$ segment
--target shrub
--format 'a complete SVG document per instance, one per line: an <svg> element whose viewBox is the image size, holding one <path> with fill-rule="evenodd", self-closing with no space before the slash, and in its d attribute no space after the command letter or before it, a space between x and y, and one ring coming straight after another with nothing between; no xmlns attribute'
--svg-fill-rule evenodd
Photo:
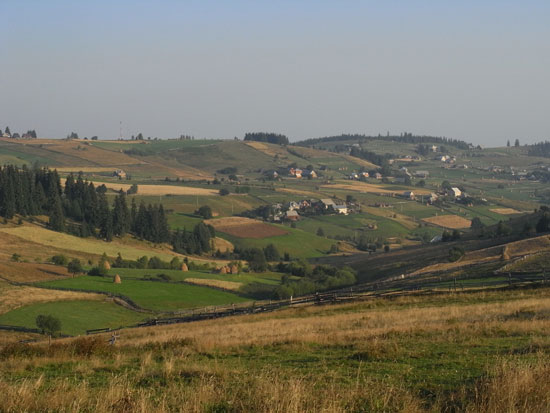
<svg viewBox="0 0 550 413"><path fill-rule="evenodd" d="M68 264L68 260L66 256L59 254L61 255L55 255L51 257L51 262L56 265L65 266Z"/></svg>
<svg viewBox="0 0 550 413"><path fill-rule="evenodd" d="M107 270L102 266L95 266L88 271L88 275L93 276L106 276L107 274Z"/></svg>
<svg viewBox="0 0 550 413"><path fill-rule="evenodd" d="M35 321L38 328L45 334L54 335L61 330L61 321L57 318L51 315L43 315L41 314L36 317Z"/></svg>

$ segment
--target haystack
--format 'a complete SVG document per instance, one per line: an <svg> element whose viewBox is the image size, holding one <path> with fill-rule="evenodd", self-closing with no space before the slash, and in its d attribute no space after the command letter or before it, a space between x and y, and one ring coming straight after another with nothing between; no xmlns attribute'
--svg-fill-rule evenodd
<svg viewBox="0 0 550 413"><path fill-rule="evenodd" d="M227 269L224 265L224 267L221 267L219 271L220 274L227 274Z"/></svg>
<svg viewBox="0 0 550 413"><path fill-rule="evenodd" d="M239 270L237 265L233 265L231 266L230 267L230 273L233 274L238 274Z"/></svg>
<svg viewBox="0 0 550 413"><path fill-rule="evenodd" d="M181 267L181 271L186 272L188 271L188 267L186 263L183 263Z"/></svg>
<svg viewBox="0 0 550 413"><path fill-rule="evenodd" d="M102 264L102 265L105 270L109 270L111 269L111 265L110 265L109 261L104 261Z"/></svg>
<svg viewBox="0 0 550 413"><path fill-rule="evenodd" d="M501 257L501 260L504 261L510 260L510 255L508 253L508 248L506 245L503 249Z"/></svg>
<svg viewBox="0 0 550 413"><path fill-rule="evenodd" d="M119 275L117 274L115 274L113 281L116 284L121 284L121 279Z"/></svg>

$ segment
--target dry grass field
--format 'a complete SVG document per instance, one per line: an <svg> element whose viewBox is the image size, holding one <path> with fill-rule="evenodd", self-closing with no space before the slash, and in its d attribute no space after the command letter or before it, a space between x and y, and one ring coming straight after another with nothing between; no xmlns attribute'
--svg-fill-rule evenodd
<svg viewBox="0 0 550 413"><path fill-rule="evenodd" d="M76 300L104 300L105 296L99 294L67 291L45 289L26 286L7 286L0 289L1 298L0 303L0 315L17 308L34 303L50 302Z"/></svg>
<svg viewBox="0 0 550 413"><path fill-rule="evenodd" d="M105 242L101 240L93 238L82 238L63 233L52 231L36 225L24 225L20 226L7 228L0 228L0 232L2 239L6 233L8 236L18 238L18 242L25 244L31 243L40 247L34 251L41 254L44 259L52 256L48 254L45 258L42 248L48 251L50 247L52 252L63 251L68 252L70 257L79 257L83 255L91 257L95 259L100 256L105 252L109 257L116 257L120 251L124 258L131 259L136 259L145 255L150 257L154 255L168 261L179 254L171 252L168 248L161 246L155 248L154 246L134 240L128 237L123 239L117 239L111 242ZM25 259L27 256L27 251L21 251L20 253Z"/></svg>
<svg viewBox="0 0 550 413"><path fill-rule="evenodd" d="M227 281L210 279L194 278L186 278L185 281L192 284L212 287L225 290L232 291L238 291L243 284L238 282Z"/></svg>
<svg viewBox="0 0 550 413"><path fill-rule="evenodd" d="M381 185L367 183L363 182L355 181L334 181L338 183L323 185L320 187L327 189L340 189L353 191L357 192L377 194L394 195L401 195L403 192L403 190L390 190ZM418 195L428 195L430 191L423 189L412 188L413 192Z"/></svg>
<svg viewBox="0 0 550 413"><path fill-rule="evenodd" d="M512 208L494 208L489 210L492 212L494 212L498 214L504 215L508 215L521 214L522 212Z"/></svg>
<svg viewBox="0 0 550 413"><path fill-rule="evenodd" d="M469 228L471 224L471 221L462 217L455 215L439 215L441 216L436 216L422 219L423 221L446 228L453 229L458 229Z"/></svg>
<svg viewBox="0 0 550 413"><path fill-rule="evenodd" d="M188 187L184 186L160 185L138 185L138 194L145 196L183 195L215 196L219 195L217 190L212 189ZM108 188L116 191L121 190L126 191L131 188L131 184L112 182L107 182L93 181L95 186L105 185ZM64 185L65 180L62 178L62 185Z"/></svg>
<svg viewBox="0 0 550 413"><path fill-rule="evenodd" d="M548 412L550 404L549 363L550 291L543 289L535 291L488 292L427 297L406 297L340 305L297 308L271 313L169 326L122 330L115 346L107 345L108 335L59 340L53 344L9 345L1 348L0 410L12 412L35 411L162 412L354 412Z"/></svg>
<svg viewBox="0 0 550 413"><path fill-rule="evenodd" d="M228 217L224 218L206 220L205 223L213 226L218 231L240 238L250 238L259 239L282 235L286 235L288 232L276 226L266 224L260 221L248 218L238 217Z"/></svg>
<svg viewBox="0 0 550 413"><path fill-rule="evenodd" d="M540 253L546 251L550 251L550 238L546 236L537 237L513 242L500 246L486 248L466 253L459 261L454 262L440 263L427 266L410 274L411 275L418 275L430 273L455 270L461 267L483 264L484 263L502 261L504 251L506 251L506 261L517 259L536 253ZM506 262L501 263L504 266Z"/></svg>

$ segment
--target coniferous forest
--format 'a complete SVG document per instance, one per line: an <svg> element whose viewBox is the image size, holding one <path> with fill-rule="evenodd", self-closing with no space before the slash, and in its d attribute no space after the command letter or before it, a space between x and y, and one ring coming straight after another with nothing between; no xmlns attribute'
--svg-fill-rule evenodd
<svg viewBox="0 0 550 413"><path fill-rule="evenodd" d="M94 236L110 242L115 235L121 237L130 233L141 239L156 243L171 242L176 251L200 254L211 250L210 240L214 235L213 228L200 223L191 233L183 230L172 233L169 229L165 212L162 204L146 205L142 201L138 206L133 199L129 206L126 192L119 192L111 206L104 186L95 187L93 183L86 180L81 176L68 175L64 187L56 170L44 168L31 168L8 165L0 168L0 216L10 220L17 214L23 216L33 216L44 215L48 216L48 225L52 230L69 233L83 237Z"/></svg>

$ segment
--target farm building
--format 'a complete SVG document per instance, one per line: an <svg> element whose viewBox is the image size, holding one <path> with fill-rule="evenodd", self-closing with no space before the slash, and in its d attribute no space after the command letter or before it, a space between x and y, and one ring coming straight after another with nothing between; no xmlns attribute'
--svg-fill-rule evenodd
<svg viewBox="0 0 550 413"><path fill-rule="evenodd" d="M375 179L382 179L382 174L378 172L377 171L374 175Z"/></svg>
<svg viewBox="0 0 550 413"><path fill-rule="evenodd" d="M113 176L118 177L120 179L125 179L127 176L126 172L120 169L118 169L114 171Z"/></svg>
<svg viewBox="0 0 550 413"><path fill-rule="evenodd" d="M302 177L308 178L310 179L317 178L317 176L318 176L314 170L304 170L302 173Z"/></svg>
<svg viewBox="0 0 550 413"><path fill-rule="evenodd" d="M336 208L336 203L331 199L320 199L321 203L324 205L325 209L328 209L329 207Z"/></svg>
<svg viewBox="0 0 550 413"><path fill-rule="evenodd" d="M431 193L429 198L428 201L431 205L432 204L436 201L437 201L438 197L438 195L434 193Z"/></svg>
<svg viewBox="0 0 550 413"><path fill-rule="evenodd" d="M335 209L338 214L348 215L349 213L349 211L347 205L343 204L341 205L337 205L336 204Z"/></svg>
<svg viewBox="0 0 550 413"><path fill-rule="evenodd" d="M297 211L293 210L290 210L286 212L285 216L287 220L292 221L296 221L299 219L299 215Z"/></svg>
<svg viewBox="0 0 550 413"><path fill-rule="evenodd" d="M416 171L414 174L415 177L422 178L427 178L429 176L429 172L427 171Z"/></svg>
<svg viewBox="0 0 550 413"><path fill-rule="evenodd" d="M414 200L415 198L414 192L410 191L406 191L403 193L403 197L407 198L408 199Z"/></svg>
<svg viewBox="0 0 550 413"><path fill-rule="evenodd" d="M301 178L302 176L303 171L301 169L295 168L290 168L289 171L289 176L292 176L296 178Z"/></svg>
<svg viewBox="0 0 550 413"><path fill-rule="evenodd" d="M453 197L458 198L462 195L462 191L458 188L457 187L453 187L449 190L448 194Z"/></svg>

